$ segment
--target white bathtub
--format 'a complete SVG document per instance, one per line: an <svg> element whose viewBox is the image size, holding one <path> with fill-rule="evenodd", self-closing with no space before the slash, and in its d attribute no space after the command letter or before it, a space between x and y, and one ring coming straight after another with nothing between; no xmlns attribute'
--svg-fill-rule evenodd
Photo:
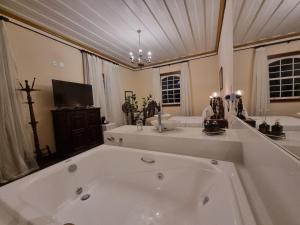
<svg viewBox="0 0 300 225"><path fill-rule="evenodd" d="M212 160L172 154L161 153L113 146L103 145L65 161L0 188L0 225L17 225L21 224L40 225L60 225L70 223L77 225L200 225L255 225L254 220L233 163L218 161L217 165L212 164ZM69 172L70 165L76 165L77 169L73 172ZM79 196L75 191L80 187L84 190ZM91 196L86 200L80 200L86 193Z"/></svg>

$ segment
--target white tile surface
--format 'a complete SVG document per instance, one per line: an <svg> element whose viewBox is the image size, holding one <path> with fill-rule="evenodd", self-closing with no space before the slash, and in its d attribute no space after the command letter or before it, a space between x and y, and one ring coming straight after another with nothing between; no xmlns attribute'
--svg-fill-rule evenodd
<svg viewBox="0 0 300 225"><path fill-rule="evenodd" d="M266 122L271 126L275 124L276 120L279 120L280 123L283 127L284 131L300 131L300 119L294 117L286 116L267 116L266 118ZM256 122L257 128L265 119L265 117L257 116L251 116L252 119L256 120Z"/></svg>
<svg viewBox="0 0 300 225"><path fill-rule="evenodd" d="M226 161L238 162L242 160L241 149L241 144L237 136L236 130L231 129L227 129L225 134L217 136L208 136L202 132L203 128L197 128L181 127L176 129L176 130L159 133L153 126L144 126L142 131L137 130L136 126L124 126L104 132L105 144L117 145L148 150L171 153L195 156L207 158L213 158ZM114 137L114 141L109 141L110 137ZM122 137L122 143L118 142Z"/></svg>
<svg viewBox="0 0 300 225"><path fill-rule="evenodd" d="M171 117L172 120L176 120L180 122L181 123L180 126L183 127L203 127L203 120L201 116L175 116Z"/></svg>
<svg viewBox="0 0 300 225"><path fill-rule="evenodd" d="M244 169L238 170L252 208L258 224L261 225L281 225L285 224L292 225L300 225L300 220L299 214L300 210L300 196L299 192L300 182L300 161L298 160L288 152L275 144L268 138L261 134L255 129L245 124L239 120L235 118L234 127L239 130L237 133L242 143L243 154L243 162L240 167Z"/></svg>

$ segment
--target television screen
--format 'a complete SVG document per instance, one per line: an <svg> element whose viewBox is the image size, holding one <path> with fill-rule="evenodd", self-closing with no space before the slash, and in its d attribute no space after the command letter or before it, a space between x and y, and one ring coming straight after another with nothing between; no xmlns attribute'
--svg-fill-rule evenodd
<svg viewBox="0 0 300 225"><path fill-rule="evenodd" d="M93 104L92 86L93 85L70 82L63 81L57 80L52 80L53 93L54 97L54 103L56 107L81 107L92 106Z"/></svg>

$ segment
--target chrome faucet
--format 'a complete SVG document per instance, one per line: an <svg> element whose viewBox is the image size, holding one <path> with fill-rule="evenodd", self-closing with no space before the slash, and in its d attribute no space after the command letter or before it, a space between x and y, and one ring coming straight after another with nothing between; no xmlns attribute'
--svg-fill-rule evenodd
<svg viewBox="0 0 300 225"><path fill-rule="evenodd" d="M143 130L143 117L142 112L139 116L137 122L136 120L137 130Z"/></svg>

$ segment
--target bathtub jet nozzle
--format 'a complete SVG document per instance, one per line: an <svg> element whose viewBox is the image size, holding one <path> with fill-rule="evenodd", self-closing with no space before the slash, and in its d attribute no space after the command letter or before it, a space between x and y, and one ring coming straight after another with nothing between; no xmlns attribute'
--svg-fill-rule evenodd
<svg viewBox="0 0 300 225"><path fill-rule="evenodd" d="M75 172L77 169L77 165L76 164L72 164L68 167L68 171L71 173Z"/></svg>
<svg viewBox="0 0 300 225"><path fill-rule="evenodd" d="M76 190L76 194L79 195L83 192L83 188L82 187L78 187Z"/></svg>

